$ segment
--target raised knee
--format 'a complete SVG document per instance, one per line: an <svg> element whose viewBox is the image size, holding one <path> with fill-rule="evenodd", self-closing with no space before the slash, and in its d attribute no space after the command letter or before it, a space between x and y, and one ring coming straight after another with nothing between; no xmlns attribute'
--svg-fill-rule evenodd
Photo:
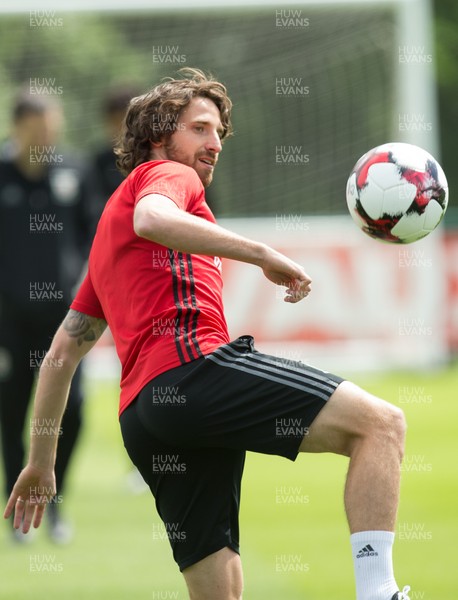
<svg viewBox="0 0 458 600"><path fill-rule="evenodd" d="M369 437L377 439L384 445L388 445L397 450L400 461L404 454L404 447L406 427L406 422L404 412L399 408L384 401L383 404L375 409L375 413L373 419L371 419L371 426L369 432Z"/></svg>
<svg viewBox="0 0 458 600"><path fill-rule="evenodd" d="M397 407L377 398L369 395L363 398L358 410L350 426L349 431L342 454L352 456L359 451L363 445L369 444L377 451L384 452L388 447L397 451L400 461L403 457L406 426L406 422L403 411Z"/></svg>

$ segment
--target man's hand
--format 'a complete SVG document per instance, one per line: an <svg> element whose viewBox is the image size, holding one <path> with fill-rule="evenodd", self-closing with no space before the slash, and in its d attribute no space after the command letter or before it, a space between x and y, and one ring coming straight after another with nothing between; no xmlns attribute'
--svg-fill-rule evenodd
<svg viewBox="0 0 458 600"><path fill-rule="evenodd" d="M286 294L284 300L285 302L296 303L308 295L311 290L311 279L304 271L301 266L286 257L280 253L266 246L266 253L259 265L262 269L267 279L278 285L286 286Z"/></svg>
<svg viewBox="0 0 458 600"><path fill-rule="evenodd" d="M23 533L27 533L32 523L35 528L39 527L48 501L56 494L55 478L53 470L43 470L33 466L27 465L20 474L7 503L4 514L4 518L8 518L14 511L14 518L13 525L15 529L19 529L22 522L22 529Z"/></svg>

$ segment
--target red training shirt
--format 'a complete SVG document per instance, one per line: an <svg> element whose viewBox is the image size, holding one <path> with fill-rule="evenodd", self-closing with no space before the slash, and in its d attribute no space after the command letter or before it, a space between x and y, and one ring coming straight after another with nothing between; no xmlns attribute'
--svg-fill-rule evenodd
<svg viewBox="0 0 458 600"><path fill-rule="evenodd" d="M154 193L167 196L181 209L214 223L215 219L205 200L203 185L194 169L177 162L156 160L141 164L125 179L108 201L99 222L89 257L88 273L71 305L71 309L108 321L122 367L119 415L131 403L146 384L161 373L209 353L229 340L226 321L223 313L221 263L219 258L177 252L136 235L133 228L134 207L142 197Z"/></svg>

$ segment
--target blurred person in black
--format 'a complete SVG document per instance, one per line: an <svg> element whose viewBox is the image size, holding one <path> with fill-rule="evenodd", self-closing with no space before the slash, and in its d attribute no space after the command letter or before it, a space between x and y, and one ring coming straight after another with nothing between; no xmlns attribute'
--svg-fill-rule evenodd
<svg viewBox="0 0 458 600"><path fill-rule="evenodd" d="M9 495L24 463L24 434L53 427L52 423L30 423L28 433L25 424L35 375L51 342L52 336L66 313L87 255L91 227L88 195L85 191L83 166L77 159L60 153L56 145L62 128L63 116L59 103L52 96L34 95L27 89L18 94L13 108L11 137L0 158L0 419L2 456L4 471L4 492ZM71 527L61 516L60 507L67 469L80 432L82 399L80 368L72 383L68 404L61 427L56 467L57 493L50 504L48 513L50 537L57 543L67 543L72 537ZM21 541L21 535L12 530L16 540Z"/></svg>
<svg viewBox="0 0 458 600"><path fill-rule="evenodd" d="M90 204L91 220L95 229L99 218L107 201L120 184L124 177L116 166L116 157L113 151L114 146L120 133L126 110L129 103L132 98L139 95L139 90L130 84L118 84L108 91L102 103L102 119L105 129L106 141L95 153L91 161L90 178L90 184L92 199Z"/></svg>

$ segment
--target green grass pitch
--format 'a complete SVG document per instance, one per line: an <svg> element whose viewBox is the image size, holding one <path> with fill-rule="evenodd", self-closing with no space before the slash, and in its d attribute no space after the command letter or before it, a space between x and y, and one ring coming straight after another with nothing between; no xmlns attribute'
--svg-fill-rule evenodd
<svg viewBox="0 0 458 600"><path fill-rule="evenodd" d="M187 599L184 582L173 561L168 543L152 532L159 519L149 493L134 495L125 486L130 464L123 447L117 421L117 383L87 383L88 395L85 414L85 427L62 506L75 526L76 538L68 548L49 543L45 528L39 530L32 543L22 546L12 544L6 524L0 529L0 599L124 600L130 598L156 600ZM245 578L244 600L354 600L353 575L342 497L347 459L330 455L301 455L295 463L279 458L248 454L244 479L241 515L241 544ZM456 429L458 421L458 368L456 364L445 370L427 374L411 373L353 377L354 382L404 408L409 425L395 553L396 574L400 585L411 584L411 600L456 600L457 588L456 559L457 505ZM55 565L37 569L36 564Z"/></svg>

